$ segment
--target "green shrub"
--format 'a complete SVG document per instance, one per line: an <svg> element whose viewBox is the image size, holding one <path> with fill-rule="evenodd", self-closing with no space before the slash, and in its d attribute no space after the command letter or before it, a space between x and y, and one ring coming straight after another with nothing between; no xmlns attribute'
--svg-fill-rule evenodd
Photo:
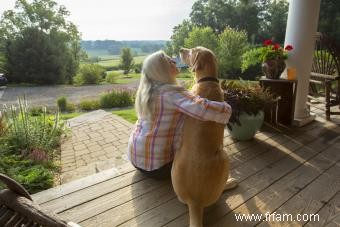
<svg viewBox="0 0 340 227"><path fill-rule="evenodd" d="M242 54L246 51L248 44L247 37L247 31L239 31L233 28L227 27L224 32L219 35L219 49L218 51L219 67L221 75L225 78L233 79L238 78L241 72L240 67L241 69L241 60Z"/></svg>
<svg viewBox="0 0 340 227"><path fill-rule="evenodd" d="M83 80L80 74L77 74L77 75L73 77L73 84L75 85L79 85L77 86L83 85Z"/></svg>
<svg viewBox="0 0 340 227"><path fill-rule="evenodd" d="M182 85L185 89L190 90L191 90L193 86L194 86L196 82L193 80L186 80L188 81L184 81L181 83L181 87Z"/></svg>
<svg viewBox="0 0 340 227"><path fill-rule="evenodd" d="M261 49L256 47L248 50L244 53L243 52L242 59L241 68L242 72L243 72L249 68L251 66L261 65L261 61L259 60L261 55Z"/></svg>
<svg viewBox="0 0 340 227"><path fill-rule="evenodd" d="M185 47L192 48L198 46L202 46L207 48L215 52L218 46L218 39L215 33L212 28L208 27L194 27L190 33L189 31L188 37L185 39L184 44L185 42Z"/></svg>
<svg viewBox="0 0 340 227"><path fill-rule="evenodd" d="M105 68L97 64L85 64L80 68L79 72L75 78L74 79L74 83L78 85L93 84L97 84L101 81L104 76L105 78Z"/></svg>
<svg viewBox="0 0 340 227"><path fill-rule="evenodd" d="M129 106L133 105L133 93L126 90L116 91L118 90L113 90L113 91L103 94L100 98L100 106L103 108L123 107Z"/></svg>
<svg viewBox="0 0 340 227"><path fill-rule="evenodd" d="M76 105L72 103L68 102L67 101L66 111L69 112L74 112L76 109Z"/></svg>
<svg viewBox="0 0 340 227"><path fill-rule="evenodd" d="M4 111L6 120L10 126L6 133L6 140L10 147L12 151L23 154L28 156L34 150L40 150L44 151L53 156L54 149L58 146L60 138L64 128L63 126L63 122L59 120L59 112L57 112L53 118L48 116L46 108L43 109L43 113L39 116L33 116L29 114L28 107L25 99L19 98L19 105L18 110L15 106L11 106Z"/></svg>
<svg viewBox="0 0 340 227"><path fill-rule="evenodd" d="M54 177L53 172L58 169L54 162L54 155L59 144L60 137L64 129L63 124L59 119L58 111L54 116L48 116L46 108L37 108L29 110L25 99L19 98L19 107L11 106L3 111L0 120L7 123L5 125L6 129L0 137L0 172L5 174L16 180L20 183L31 193L35 193L39 191L47 189L53 186Z"/></svg>
<svg viewBox="0 0 340 227"><path fill-rule="evenodd" d="M181 69L181 70L178 76L176 77L179 78L188 78L193 79L193 73L188 69Z"/></svg>
<svg viewBox="0 0 340 227"><path fill-rule="evenodd" d="M43 112L43 107L39 106L41 107L31 107L29 111L31 116L40 116Z"/></svg>
<svg viewBox="0 0 340 227"><path fill-rule="evenodd" d="M5 174L14 179L24 186L30 193L34 193L53 187L53 172L50 170L53 163L49 163L48 165L40 164L36 163L32 160L27 159L23 159L20 155L6 155L0 154L0 172ZM55 166L51 169L56 168Z"/></svg>
<svg viewBox="0 0 340 227"><path fill-rule="evenodd" d="M57 105L60 111L64 112L65 110L66 112L67 106L67 98L63 96L61 98L60 96L57 100Z"/></svg>
<svg viewBox="0 0 340 227"><path fill-rule="evenodd" d="M120 69L119 65L115 65L117 66L101 66L107 71L115 71L120 70Z"/></svg>
<svg viewBox="0 0 340 227"><path fill-rule="evenodd" d="M117 79L119 75L119 73L112 71L113 72L108 72L105 78L105 81L108 83L112 84L116 83Z"/></svg>
<svg viewBox="0 0 340 227"><path fill-rule="evenodd" d="M254 81L255 80L259 80L263 74L261 65L257 64L258 65L253 65L249 67L243 72L241 73L240 78L242 78L244 80L250 80Z"/></svg>
<svg viewBox="0 0 340 227"><path fill-rule="evenodd" d="M139 64L134 64L133 68L135 73L141 73L142 69L142 63L137 63Z"/></svg>
<svg viewBox="0 0 340 227"><path fill-rule="evenodd" d="M7 131L8 125L7 127L7 122L6 122L4 114L0 111L0 137L4 136L6 131Z"/></svg>
<svg viewBox="0 0 340 227"><path fill-rule="evenodd" d="M80 109L85 111L96 110L100 108L100 102L97 100L82 100L79 105L79 107Z"/></svg>

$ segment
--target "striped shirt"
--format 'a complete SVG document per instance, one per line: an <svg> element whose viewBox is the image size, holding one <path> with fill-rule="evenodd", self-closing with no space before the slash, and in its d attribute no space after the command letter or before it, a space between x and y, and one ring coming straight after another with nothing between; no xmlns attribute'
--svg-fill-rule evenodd
<svg viewBox="0 0 340 227"><path fill-rule="evenodd" d="M149 171L155 170L174 160L174 152L179 148L181 141L181 136L184 117L184 114L203 121L213 121L224 124L228 123L231 113L231 106L225 102L210 101L204 98L193 95L187 91L171 91L160 88L159 94L155 95L153 100L154 106L154 111L152 120L144 119L138 119L130 136L128 144L128 157L132 164L136 167Z"/></svg>

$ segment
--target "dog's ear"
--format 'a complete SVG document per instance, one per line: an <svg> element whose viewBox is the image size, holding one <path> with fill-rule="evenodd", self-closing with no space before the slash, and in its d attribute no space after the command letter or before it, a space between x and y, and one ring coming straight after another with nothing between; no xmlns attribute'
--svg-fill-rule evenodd
<svg viewBox="0 0 340 227"><path fill-rule="evenodd" d="M199 51L197 54L195 63L192 68L193 73L194 72L197 70L204 70L208 72L212 75L217 75L217 61L215 56L213 53L206 51Z"/></svg>
<svg viewBox="0 0 340 227"><path fill-rule="evenodd" d="M210 52L206 54L206 58L204 59L206 63L205 66L207 71L211 73L213 75L217 75L218 67L217 59L216 58L214 54Z"/></svg>
<svg viewBox="0 0 340 227"><path fill-rule="evenodd" d="M194 68L195 72L197 70L205 70L205 67L213 62L211 62L212 59L209 54L210 53L208 53L204 51L198 51L196 56L196 60L193 68Z"/></svg>
<svg viewBox="0 0 340 227"><path fill-rule="evenodd" d="M193 61L192 72L196 72L196 70L202 70L203 67L201 59L200 60L201 56L200 51L197 51L197 53Z"/></svg>

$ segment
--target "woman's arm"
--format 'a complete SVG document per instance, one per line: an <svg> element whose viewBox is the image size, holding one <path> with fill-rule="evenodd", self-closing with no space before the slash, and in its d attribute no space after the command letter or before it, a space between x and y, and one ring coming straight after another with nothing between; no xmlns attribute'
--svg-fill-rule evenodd
<svg viewBox="0 0 340 227"><path fill-rule="evenodd" d="M187 91L176 91L171 92L167 92L163 94L166 98L177 110L194 118L204 121L213 121L224 124L228 123L232 110L229 104L225 102L210 101L210 100L196 96L192 94Z"/></svg>

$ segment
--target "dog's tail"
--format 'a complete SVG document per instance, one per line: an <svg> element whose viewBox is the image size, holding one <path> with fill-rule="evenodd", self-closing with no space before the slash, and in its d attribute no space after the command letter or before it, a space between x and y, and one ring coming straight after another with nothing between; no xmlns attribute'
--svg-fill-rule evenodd
<svg viewBox="0 0 340 227"><path fill-rule="evenodd" d="M199 204L195 203L196 202L192 202L188 204L189 211L190 223L190 227L203 227L203 215L204 207Z"/></svg>

